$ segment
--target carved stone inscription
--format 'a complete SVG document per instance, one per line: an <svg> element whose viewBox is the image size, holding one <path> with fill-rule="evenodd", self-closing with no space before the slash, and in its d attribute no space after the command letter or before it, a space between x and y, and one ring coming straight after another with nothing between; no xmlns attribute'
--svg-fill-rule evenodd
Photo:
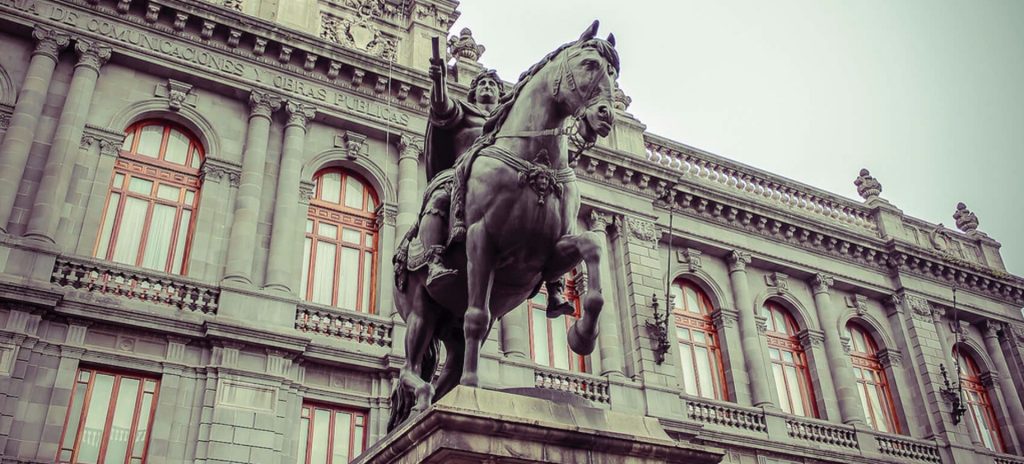
<svg viewBox="0 0 1024 464"><path fill-rule="evenodd" d="M164 38L156 33L117 23L84 11L73 11L64 6L42 1L22 0L0 0L0 6L54 21L99 35L124 44L129 48L163 56L172 60L204 68L217 73L227 74L275 88L283 92L302 96L345 110L401 126L408 126L411 118L408 114L375 102L367 100L304 80L288 76L259 66L255 66L237 57L210 51L196 46L188 42Z"/></svg>

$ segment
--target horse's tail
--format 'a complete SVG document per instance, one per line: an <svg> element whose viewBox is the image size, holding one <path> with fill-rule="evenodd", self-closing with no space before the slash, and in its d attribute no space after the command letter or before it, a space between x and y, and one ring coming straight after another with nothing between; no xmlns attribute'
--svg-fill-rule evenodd
<svg viewBox="0 0 1024 464"><path fill-rule="evenodd" d="M387 432L391 432L409 417L412 407L416 402L414 390L404 387L400 376L395 383L390 397L391 413L387 426ZM420 378L428 383L432 381L439 362L440 339L436 330L432 337L421 362Z"/></svg>

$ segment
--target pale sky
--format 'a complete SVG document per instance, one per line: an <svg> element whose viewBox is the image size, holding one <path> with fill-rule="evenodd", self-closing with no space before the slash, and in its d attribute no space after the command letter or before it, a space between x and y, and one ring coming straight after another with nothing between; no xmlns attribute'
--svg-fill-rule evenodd
<svg viewBox="0 0 1024 464"><path fill-rule="evenodd" d="M614 32L622 63L620 85L633 100L629 109L651 132L860 201L852 181L864 166L883 184L882 196L909 215L956 229L951 215L961 200L979 217L979 229L1003 244L1002 255L1011 273L1024 274L1024 24L1024 0L980 1L890 0L691 0L653 1L519 0L515 1L463 0L453 33L467 26L487 49L480 61L509 82L559 44L576 38L593 19L601 20L600 36Z"/></svg>

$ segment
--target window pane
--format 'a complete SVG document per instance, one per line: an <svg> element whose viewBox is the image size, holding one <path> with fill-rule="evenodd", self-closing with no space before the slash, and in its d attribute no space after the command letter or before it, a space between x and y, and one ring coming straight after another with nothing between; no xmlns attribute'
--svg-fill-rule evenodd
<svg viewBox="0 0 1024 464"><path fill-rule="evenodd" d="M374 212L376 211L377 206L375 201L372 195L367 195L367 211Z"/></svg>
<svg viewBox="0 0 1024 464"><path fill-rule="evenodd" d="M313 464L326 464L328 456L329 433L330 431L329 423L330 419L330 412L323 409L316 409L314 413L314 421L310 463Z"/></svg>
<svg viewBox="0 0 1024 464"><path fill-rule="evenodd" d="M169 135L164 157L165 161L181 165L185 165L187 158L189 146L189 138L177 130L171 129Z"/></svg>
<svg viewBox="0 0 1024 464"><path fill-rule="evenodd" d="M300 285L300 296L305 299L307 294L308 283L309 267L310 261L312 240L309 238L305 238L303 248L302 274Z"/></svg>
<svg viewBox="0 0 1024 464"><path fill-rule="evenodd" d="M304 464L307 462L308 438L309 418L303 417L300 422L299 437L299 442L297 464ZM305 413L307 408L303 408Z"/></svg>
<svg viewBox="0 0 1024 464"><path fill-rule="evenodd" d="M161 199L169 201L178 202L180 195L181 189L177 187L171 185L165 184L159 184L157 187L157 197Z"/></svg>
<svg viewBox="0 0 1024 464"><path fill-rule="evenodd" d="M541 365L550 366L550 352L548 348L548 338L547 319L544 310L538 309L532 309L531 312L533 320L532 329L532 334L534 353L534 361Z"/></svg>
<svg viewBox="0 0 1024 464"><path fill-rule="evenodd" d="M773 376L780 402L780 408L787 413L792 413L792 407L790 403L789 391L786 386L782 366L773 362L772 367Z"/></svg>
<svg viewBox="0 0 1024 464"><path fill-rule="evenodd" d="M367 233L364 237L364 246L368 248L372 248L373 246L374 235L372 234Z"/></svg>
<svg viewBox="0 0 1024 464"><path fill-rule="evenodd" d="M362 298L360 310L367 313L371 312L370 300L372 289L372 275L373 253L369 252L363 252L363 270L361 279L362 285Z"/></svg>
<svg viewBox="0 0 1024 464"><path fill-rule="evenodd" d="M319 223L317 227L318 231L318 235L337 240L338 236L338 226L326 223Z"/></svg>
<svg viewBox="0 0 1024 464"><path fill-rule="evenodd" d="M806 412L804 408L804 403L805 399L802 384L799 380L797 372L795 368L791 366L786 366L785 369L786 381L789 386L793 396L792 407L793 405L793 414L805 416Z"/></svg>
<svg viewBox="0 0 1024 464"><path fill-rule="evenodd" d="M159 154L159 150L162 138L164 127L160 125L149 125L142 128L140 138L136 152L139 154L156 158Z"/></svg>
<svg viewBox="0 0 1024 464"><path fill-rule="evenodd" d="M187 190L185 194L185 202L184 200L185 205L189 206L193 206L195 202L195 191L191 190Z"/></svg>
<svg viewBox="0 0 1024 464"><path fill-rule="evenodd" d="M134 130L127 133L121 148L122 151L130 151L134 140L135 132Z"/></svg>
<svg viewBox="0 0 1024 464"><path fill-rule="evenodd" d="M565 315L551 321L549 327L551 335L551 347L553 355L553 367L568 370L569 368L569 361L570 351L568 347L567 336L567 332L565 322Z"/></svg>
<svg viewBox="0 0 1024 464"><path fill-rule="evenodd" d="M153 393L144 393L142 403L139 412L138 423L132 446L132 458L144 458L145 447L148 439L148 428L151 416L151 412L153 397ZM147 384L152 382L147 381Z"/></svg>
<svg viewBox="0 0 1024 464"><path fill-rule="evenodd" d="M361 235L359 231L354 229L344 228L342 234L342 240L348 243L359 244L361 243Z"/></svg>
<svg viewBox="0 0 1024 464"><path fill-rule="evenodd" d="M777 311L773 311L773 316L775 328L777 332L790 334L789 329L785 322L785 318L782 313Z"/></svg>
<svg viewBox="0 0 1024 464"><path fill-rule="evenodd" d="M111 260L120 263L135 265L143 232L145 219L148 208L149 202L137 198L127 197L121 217L121 222L118 228L118 236L113 255Z"/></svg>
<svg viewBox="0 0 1024 464"><path fill-rule="evenodd" d="M87 415L78 452L78 463L96 463L99 455L99 449L103 439L103 434L113 387L114 377L106 374L96 374L93 389L89 404L87 408Z"/></svg>
<svg viewBox="0 0 1024 464"><path fill-rule="evenodd" d="M363 201L364 187L362 183L353 177L349 176L346 178L345 197L345 206L348 207L358 209L363 209Z"/></svg>
<svg viewBox="0 0 1024 464"><path fill-rule="evenodd" d="M187 242L188 229L190 225L191 217L191 210L183 210L180 222L178 226L178 232L175 244L175 250L172 265L171 272L182 273L183 269L182 263Z"/></svg>
<svg viewBox="0 0 1024 464"><path fill-rule="evenodd" d="M351 416L349 413L337 412L335 418L334 440L332 456L332 464L341 464L349 462L350 434Z"/></svg>
<svg viewBox="0 0 1024 464"><path fill-rule="evenodd" d="M113 180L112 185L113 188L117 189L121 189L123 186L125 175L126 174L120 173L116 173Z"/></svg>
<svg viewBox="0 0 1024 464"><path fill-rule="evenodd" d="M336 203L340 203L341 189L341 178L340 173L326 173L320 177L321 191L321 199L325 201Z"/></svg>
<svg viewBox="0 0 1024 464"><path fill-rule="evenodd" d="M112 420L106 441L107 445L105 452L105 462L113 462L117 463L124 462L126 456L131 430L132 420L134 416L139 387L139 381L135 379L122 377L119 386Z"/></svg>
<svg viewBox="0 0 1024 464"><path fill-rule="evenodd" d="M352 454L352 458L359 456L362 452L365 439L364 437L365 429L365 425L356 425L353 435L353 442L354 446Z"/></svg>
<svg viewBox="0 0 1024 464"><path fill-rule="evenodd" d="M684 286L684 296L686 300L686 307L689 312L700 313L701 310L697 300L697 296L693 288L689 286Z"/></svg>
<svg viewBox="0 0 1024 464"><path fill-rule="evenodd" d="M143 257L142 267L161 271L165 269L172 239L175 232L174 223L176 212L176 208L168 205L156 204L152 215Z"/></svg>
<svg viewBox="0 0 1024 464"><path fill-rule="evenodd" d="M106 259L110 243L110 239L117 216L117 210L120 199L120 194L111 192L110 197L104 217L104 222L102 228L97 250L95 256L102 259Z"/></svg>
<svg viewBox="0 0 1024 464"><path fill-rule="evenodd" d="M867 391L872 411L877 423L877 430L884 432L888 432L888 429L883 411L881 402L879 398L877 388L869 387Z"/></svg>
<svg viewBox="0 0 1024 464"><path fill-rule="evenodd" d="M685 392L692 395L696 395L699 393L697 385L697 373L694 367L692 350L689 344L679 344L680 352L681 367L683 372L684 386Z"/></svg>
<svg viewBox="0 0 1024 464"><path fill-rule="evenodd" d="M869 425L877 430L877 427L872 418L870 408L870 404L865 393L866 389L870 387L858 382L857 387L858 395L859 395L862 406L864 416L868 422L868 426Z"/></svg>
<svg viewBox="0 0 1024 464"><path fill-rule="evenodd" d="M62 444L62 449L73 449L81 418L82 412L82 408L85 395L88 386L87 383L76 382L74 389L72 400L69 410L69 415L64 434L65 434Z"/></svg>
<svg viewBox="0 0 1024 464"><path fill-rule="evenodd" d="M673 308L682 309L684 304L682 288L678 284L674 284L670 289L670 297L672 300L671 305Z"/></svg>
<svg viewBox="0 0 1024 464"><path fill-rule="evenodd" d="M195 147L193 147L192 152L190 163L190 166L195 169L199 169L201 161L201 155L199 150Z"/></svg>
<svg viewBox="0 0 1024 464"><path fill-rule="evenodd" d="M713 372L711 368L710 360L708 350L704 347L694 346L695 354L695 358L697 362L697 369L700 391L700 396L713 399L715 398L713 382Z"/></svg>
<svg viewBox="0 0 1024 464"><path fill-rule="evenodd" d="M148 196L152 195L152 191L154 182L152 181L137 177L131 177L129 181L129 190L132 192Z"/></svg>
<svg viewBox="0 0 1024 464"><path fill-rule="evenodd" d="M316 241L316 254L313 281L313 296L312 301L322 304L332 305L332 298L334 291L334 281L336 245L326 242Z"/></svg>
<svg viewBox="0 0 1024 464"><path fill-rule="evenodd" d="M705 344L707 343L706 336L707 335L703 332L698 330L694 330L693 332L692 330L692 337L693 341L698 343Z"/></svg>
<svg viewBox="0 0 1024 464"><path fill-rule="evenodd" d="M338 307L355 310L357 301L359 285L358 276L360 271L359 262L359 251L353 248L343 247L341 254L341 268L339 276L339 287Z"/></svg>

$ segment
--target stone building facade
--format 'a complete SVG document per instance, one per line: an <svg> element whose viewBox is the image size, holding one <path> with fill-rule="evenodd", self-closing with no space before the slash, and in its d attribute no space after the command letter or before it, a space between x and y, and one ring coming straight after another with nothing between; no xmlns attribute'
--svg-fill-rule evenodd
<svg viewBox="0 0 1024 464"><path fill-rule="evenodd" d="M416 218L424 182L421 156L429 85L426 74L430 37L447 36L458 11L454 0L225 0L0 0L0 462L140 462L261 463L344 462L385 434L392 380L403 361L403 323L393 310L391 250ZM622 95L614 134L580 156L575 167L585 197L579 225L604 234L606 304L597 351L583 359L566 354L561 323L542 318L543 296L503 319L484 347L482 383L489 388L524 386L567 390L613 410L656 417L678 440L723 447L731 463L903 462L1024 464L1024 317L1024 279L1006 273L997 242L978 229L978 219L962 204L954 211L957 231L916 219L884 199L879 182L864 170L855 180L864 202L853 201L646 132ZM454 92L464 96L484 49L464 30L449 41ZM586 289L586 275L576 273L569 294ZM666 317L666 292L677 295Z"/></svg>

